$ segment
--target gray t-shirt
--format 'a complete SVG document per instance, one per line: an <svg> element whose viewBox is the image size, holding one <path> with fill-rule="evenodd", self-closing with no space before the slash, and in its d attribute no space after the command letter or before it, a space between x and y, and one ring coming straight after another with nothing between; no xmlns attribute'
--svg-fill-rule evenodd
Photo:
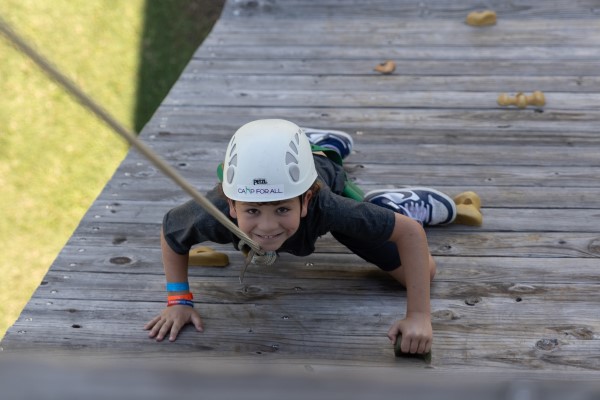
<svg viewBox="0 0 600 400"><path fill-rule="evenodd" d="M360 202L341 196L344 187L345 175L343 168L325 157L315 155L315 165L320 179L324 184L320 191L310 201L306 217L302 218L297 232L284 243L278 252L285 252L304 257L314 252L316 239L329 232L353 251L351 243L360 243L359 247L364 249L379 248L388 241L394 228L395 219L393 211L367 202ZM232 243L238 248L239 239L228 230L194 201L191 200L169 211L165 216L163 222L163 233L168 244L176 253L187 254L193 245L208 241L221 244ZM213 204L235 223L237 221L229 216L228 203L216 187L205 195Z"/></svg>

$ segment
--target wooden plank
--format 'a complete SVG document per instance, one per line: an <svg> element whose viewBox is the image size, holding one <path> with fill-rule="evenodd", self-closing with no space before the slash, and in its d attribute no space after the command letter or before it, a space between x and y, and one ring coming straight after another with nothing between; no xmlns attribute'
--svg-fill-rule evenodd
<svg viewBox="0 0 600 400"><path fill-rule="evenodd" d="M496 11L498 17L495 25L484 27L473 27L466 24L466 17L470 11L466 11L457 18L415 18L408 16L387 14L380 19L369 16L356 15L350 20L343 18L338 18L334 15L326 19L300 18L272 18L267 25L257 18L221 18L213 29L212 33L199 49L203 51L211 48L212 43L219 43L225 46L230 44L225 41L226 33L255 33L289 35L300 30L305 29L305 35L315 35L319 32L331 36L348 33L387 33L397 36L401 33L422 32L436 30L440 32L470 32L474 34L483 34L489 31L515 31L532 33L542 31L576 30L581 29L591 30L598 25L597 18L589 18L588 10L571 7L575 12L581 11L582 18L569 18L561 15L556 18L542 18L532 17L525 20L518 18L511 18L506 15L502 16ZM445 45L450 46L456 45L452 40L447 40ZM388 7L393 8L398 2L392 0ZM317 43L306 41L303 45L309 46ZM345 42L338 47L346 47L352 45ZM323 40L335 40L335 37L328 37ZM550 42L544 42L542 46L548 46ZM536 3L536 11L541 10ZM374 40L372 44L377 45L378 41Z"/></svg>
<svg viewBox="0 0 600 400"><path fill-rule="evenodd" d="M447 91L512 93L520 91L528 93L538 90L552 92L597 93L600 88L600 76L518 76L509 75L459 76L404 75L400 72L377 79L371 75L354 76L342 75L248 75L228 74L215 70L202 70L186 69L173 89L173 94L184 88L195 88L202 93L210 91L239 89L244 90L271 90L286 91L301 88L312 91L315 95L323 91L344 91L351 87L353 92L374 91L385 93L394 93L400 91L423 91L436 92ZM369 58L377 64L381 55ZM394 59L390 54L385 56ZM215 129L222 128L216 125Z"/></svg>
<svg viewBox="0 0 600 400"><path fill-rule="evenodd" d="M209 37L203 47L204 51L216 44L225 46L241 44L229 39L243 33L256 35L252 38L246 38L249 44L261 43L274 36L289 38L296 36L291 44L314 45L320 43L309 40L302 42L298 32L305 38L312 39L322 33L322 45L329 45L334 43L340 47L350 47L352 43L340 39L356 36L361 38L355 43L359 45L368 42L377 47L392 44L399 44L395 40L407 41L425 39L421 44L431 44L435 41L442 39L442 35L450 33L461 38L468 37L475 38L479 36L489 39L494 35L502 39L521 37L534 38L539 33L548 40L539 42L541 46L547 46L550 40L554 40L558 46L578 34L588 32L593 36L598 25L597 18L549 19L531 18L527 20L498 17L495 25L484 27L474 27L466 24L467 12L458 19L450 18L446 19L404 18L397 16L379 20L368 17L355 17L350 20L355 24L350 24L342 18L318 19L283 19L272 21L267 24L256 23L257 20L251 19L222 20L214 29L214 34ZM461 41L448 40L444 38L444 45L450 47L464 45ZM478 42L469 42L468 46L474 46ZM426 33L431 34L427 42ZM500 42L511 46L513 43ZM383 35L387 35L386 40L382 40ZM276 39L270 43L278 44ZM563 37L563 41L555 40Z"/></svg>
<svg viewBox="0 0 600 400"><path fill-rule="evenodd" d="M598 76L598 60L578 60L574 61L566 60L559 63L543 60L520 60L500 61L474 60L469 62L469 66L465 70L465 61L446 60L440 61L400 59L396 61L398 73L404 75L414 75L441 76L454 75L469 76L508 75L512 74L524 76L552 75L561 76ZM278 75L313 75L315 71L324 75L364 75L381 76L372 69L382 60L334 60L324 59L304 60L293 60L282 59L275 62L268 60L203 60L193 59L188 67L199 71L206 70L218 70L225 74ZM381 58L387 57L383 54Z"/></svg>
<svg viewBox="0 0 600 400"><path fill-rule="evenodd" d="M271 90L224 90L220 88L213 90L202 88L197 89L187 86L182 89L181 85L176 97L166 99L164 104L172 106L184 106L188 107L228 105L262 107L278 106L293 107L329 107L332 103L339 107L382 108L404 108L467 109L471 110L480 109L493 109L500 108L497 102L499 93L485 92L470 92L448 91L434 93L427 91L410 91L406 90L394 93L370 91L352 92L340 97L338 92L334 91L330 92L309 90L289 90L284 92ZM573 110L596 109L596 105L600 102L600 94L592 93L556 93L545 92L548 109L556 108ZM515 92L508 95L514 96Z"/></svg>
<svg viewBox="0 0 600 400"><path fill-rule="evenodd" d="M241 45L239 41L231 40L231 42L204 46L194 54L194 59L202 59L207 60L216 59L231 60L235 59L252 60L267 60L276 61L286 59L306 59L359 60L383 61L382 58L396 60L463 60L467 62L481 60L509 61L514 60L597 60L597 53L594 46L586 46L576 42L571 45L558 45L551 48L540 45L528 45L520 47L505 47L500 50L496 45L468 46L440 46L421 44L417 46L413 45L387 46L370 46L357 44L350 47L321 43L297 45L284 45L254 46L247 44ZM237 34L252 35L256 32L249 30ZM372 34L374 27L369 31L362 34L366 35ZM310 25L301 29L310 30ZM319 32L324 27L318 26Z"/></svg>
<svg viewBox="0 0 600 400"><path fill-rule="evenodd" d="M598 37L598 19L583 20L533 21L501 21L493 27L478 29L466 25L463 19L440 24L438 20L421 20L415 24L403 26L399 35L399 21L395 20L388 24L379 24L375 27L358 19L355 26L367 25L362 29L348 29L328 31L328 27L338 27L325 22L313 27L304 25L295 27L279 25L277 30L260 29L257 24L253 30L226 29L220 25L217 30L218 34L207 40L206 44L208 48L218 46L238 46L242 43L255 48L274 46L298 46L318 44L324 46L353 47L370 47L383 50L387 48L408 46L423 47L443 46L448 47L483 47L496 46L500 52L502 47L519 46L528 47L547 46L549 42L561 47L570 44L583 47L594 46ZM448 41L448 34L452 34L452 40ZM397 23L394 31L392 23Z"/></svg>
<svg viewBox="0 0 600 400"><path fill-rule="evenodd" d="M600 144L600 139L597 134L591 131L573 131L567 132L559 130L545 130L541 131L533 129L525 131L517 127L503 126L498 127L476 128L466 126L459 131L421 127L407 128L401 125L393 127L374 127L365 129L357 124L352 126L345 125L346 132L352 136L355 143L355 149L360 149L365 143L382 144L393 142L404 144L428 144L432 143L457 145L471 144L513 145L517 146L530 145L549 145L574 147L594 145ZM152 147L155 142L160 142L162 146L173 147L173 151L182 151L184 147L190 150L213 146L218 158L223 156L229 138L236 129L235 127L205 125L191 119L182 118L176 122L169 122L168 129L160 130L157 134L151 135L146 139ZM124 165L129 166L133 164L148 165L148 162L133 153L124 160ZM307 128L334 129L341 129L337 126L323 125L323 121L317 119ZM360 161L355 153L344 161L354 163ZM182 170L186 170L185 160L178 164L173 160L175 166ZM181 157L185 159L187 152L181 152Z"/></svg>
<svg viewBox="0 0 600 400"><path fill-rule="evenodd" d="M164 105L157 115L156 125L148 126L159 130L153 132L169 131L172 121L178 121L174 126L179 129L196 124L200 121L208 128L214 125L229 126L234 131L242 125L254 119L262 119L272 117L287 118L302 126L318 126L352 130L399 129L443 130L456 133L475 129L480 130L496 127L498 134L510 130L525 132L530 130L567 133L574 132L597 132L594 122L600 120L600 112L593 110L546 110L542 113L538 113L533 110L500 109L492 110L436 110L380 108L346 108L332 106L328 108L294 107L289 108L275 107L262 108L244 107L191 107L175 106L168 107Z"/></svg>
<svg viewBox="0 0 600 400"><path fill-rule="evenodd" d="M438 279L449 279L468 280L468 275L485 281L490 269L500 268L497 274L507 268L503 279L508 279L511 266L519 271L514 279L519 281L535 282L542 270L544 279L549 279L553 276L561 276L564 281L583 282L596 282L597 259L599 255L597 235L593 234L559 233L541 235L533 233L481 233L456 232L451 235L432 229L428 231L429 248L438 261ZM117 227L115 236L103 225L101 229L109 232L100 239L79 236L73 239L56 260L52 269L68 276L79 271L111 273L116 272L134 274L143 273L163 275L158 237L159 227L149 230L149 238L139 238L143 233L130 230L123 234L123 230ZM306 258L295 259L288 254L281 255L282 260L287 260L285 265L279 263L277 269L310 278L316 278L325 274L342 275L346 267L362 271L379 272L377 268L352 254L328 235L317 243L317 253ZM243 264L242 256L230 245L205 244L228 255L231 266L227 268L191 268L190 276L222 276L237 277ZM556 275L560 269L564 269L564 275ZM116 239L117 244L107 244ZM464 273L458 270L465 267ZM110 229L115 224L108 224Z"/></svg>
<svg viewBox="0 0 600 400"><path fill-rule="evenodd" d="M400 163L404 164L487 165L538 166L572 167L584 165L593 165L598 162L593 147L583 144L579 145L559 139L561 135L548 133L546 142L524 146L517 141L518 134L506 133L513 138L505 141L501 139L496 143L490 143L486 136L472 139L472 143L465 143L450 137L445 140L435 140L435 136L431 138L419 138L410 135L405 139L404 132L388 133L383 140L378 131L362 132L356 136L352 154L345 160L347 164L379 164ZM181 170L189 169L188 162L205 162L216 170L216 166L224 159L226 144L221 141L214 141L203 137L180 137L175 141L155 141L149 145ZM159 171L146 160L129 160L121 171L126 176L154 176ZM398 146L402 149L402 157L398 157ZM534 134L530 141L535 142L538 136ZM394 146L389 145L389 141L395 141ZM590 138L591 144L596 142Z"/></svg>
<svg viewBox="0 0 600 400"><path fill-rule="evenodd" d="M384 143L367 143L368 135L360 146L355 146L351 160L358 160L362 163L382 164L391 163L399 164L442 165L475 165L488 166L501 165L524 166L553 166L557 167L596 166L600 165L600 160L595 149L589 146L537 145L498 145L492 144L485 146L474 144L433 143L428 141L423 143L404 143L398 138L398 144L402 146L401 158L398 150ZM224 159L224 149L222 143L217 143L213 147L209 141L203 141L201 145L191 145L185 148L181 148L181 144L158 142L152 144L153 149L160 152L164 158L182 163L197 160L212 162L215 169L218 164ZM141 171L137 172L138 176L155 176L158 172L155 167L150 166L146 163Z"/></svg>
<svg viewBox="0 0 600 400"><path fill-rule="evenodd" d="M227 3L224 14L227 19L252 17L253 19L266 18L270 21L285 18L294 19L300 17L306 21L323 20L328 20L335 16L343 21L355 17L366 17L376 20L393 18L403 20L414 20L418 21L430 19L458 19L463 20L468 12L482 9L478 5L466 0L454 1L450 3L440 0L430 0L426 2L398 2L391 0L376 0L365 3L358 0L351 1L329 0L314 4L307 0L292 1L288 0L271 0L263 2L244 1ZM514 19L526 19L541 18L552 21L576 18L595 18L599 13L597 3L593 0L551 0L540 3L533 0L525 0L516 5L510 2L494 2L494 10L507 18Z"/></svg>

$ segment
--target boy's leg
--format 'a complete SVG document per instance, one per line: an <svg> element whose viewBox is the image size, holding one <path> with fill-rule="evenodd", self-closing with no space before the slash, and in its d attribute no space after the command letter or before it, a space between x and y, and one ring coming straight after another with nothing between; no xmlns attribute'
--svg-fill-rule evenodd
<svg viewBox="0 0 600 400"><path fill-rule="evenodd" d="M419 221L423 226L442 225L452 223L456 217L456 205L450 197L434 189L422 187L414 187L410 188L372 191L363 196L362 192L357 186L355 191L350 185L345 185L344 196L373 203L385 207ZM353 145L353 139L348 133L336 130L326 130L302 127L311 144L337 152L343 159L351 153Z"/></svg>
<svg viewBox="0 0 600 400"><path fill-rule="evenodd" d="M311 128L302 128L309 139L310 143L314 146L312 151L316 154L324 155L336 163L341 166L343 162L342 160L351 153L353 145L353 138L347 133L342 131L332 130L323 130ZM338 192L334 192L341 195L358 201L362 201L365 193L354 183L347 178L344 173L344 181L343 189ZM326 152L326 154L320 152Z"/></svg>
<svg viewBox="0 0 600 400"><path fill-rule="evenodd" d="M353 145L353 139L348 133L336 130L326 130L302 127L311 144L336 151L341 157L343 159L347 157L351 153Z"/></svg>
<svg viewBox="0 0 600 400"><path fill-rule="evenodd" d="M366 194L364 200L383 207L387 208L416 220L424 226L451 224L457 216L456 206L452 198L443 193L431 188L419 187L408 187L400 189L388 189L372 191Z"/></svg>

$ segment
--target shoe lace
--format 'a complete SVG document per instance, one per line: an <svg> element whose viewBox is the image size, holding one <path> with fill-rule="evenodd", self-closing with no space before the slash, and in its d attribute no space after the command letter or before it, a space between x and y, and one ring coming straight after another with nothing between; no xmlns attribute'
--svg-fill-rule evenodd
<svg viewBox="0 0 600 400"><path fill-rule="evenodd" d="M398 206L402 211L401 213L419 222L423 225L428 223L430 219L432 209L431 205L423 201L410 201Z"/></svg>

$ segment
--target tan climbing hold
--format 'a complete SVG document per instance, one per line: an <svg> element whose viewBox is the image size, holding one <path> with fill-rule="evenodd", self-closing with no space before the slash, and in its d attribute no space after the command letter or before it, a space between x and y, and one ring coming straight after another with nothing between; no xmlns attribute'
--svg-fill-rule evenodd
<svg viewBox="0 0 600 400"><path fill-rule="evenodd" d="M481 206L481 200L478 194L472 191L468 191L459 194L453 198L457 209L457 216L454 223L459 224L477 226L481 226L483 221L483 217L480 210Z"/></svg>
<svg viewBox="0 0 600 400"><path fill-rule="evenodd" d="M473 26L487 26L496 24L497 19L496 12L489 10L485 10L483 11L474 11L468 14L466 20L466 24Z"/></svg>
<svg viewBox="0 0 600 400"><path fill-rule="evenodd" d="M517 93L513 98L505 93L503 93L498 96L497 103L501 106L509 106L513 105L523 109L529 105L536 106L540 107L546 105L545 97L544 93L540 91L535 91L530 95L526 95L521 92Z"/></svg>
<svg viewBox="0 0 600 400"><path fill-rule="evenodd" d="M213 249L209 247L204 246L200 246L191 249L189 253L189 258L188 265L193 266L214 266L223 267L229 265L229 259L227 255L223 253L217 252Z"/></svg>
<svg viewBox="0 0 600 400"><path fill-rule="evenodd" d="M377 65L374 69L374 70L383 74L390 74L394 72L396 67L396 63L394 61L388 60L384 62Z"/></svg>
<svg viewBox="0 0 600 400"><path fill-rule="evenodd" d="M468 205L472 204L478 209L482 208L481 207L481 201L480 196L476 193L472 191L467 191L459 194L454 197L454 201L457 205L460 204L464 204Z"/></svg>

